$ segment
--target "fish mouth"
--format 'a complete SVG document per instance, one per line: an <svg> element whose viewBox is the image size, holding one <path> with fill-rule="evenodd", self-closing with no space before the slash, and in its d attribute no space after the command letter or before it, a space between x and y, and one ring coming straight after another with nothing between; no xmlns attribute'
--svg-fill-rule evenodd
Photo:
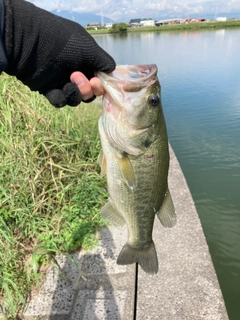
<svg viewBox="0 0 240 320"><path fill-rule="evenodd" d="M157 80L157 74L158 70L156 64L151 64L147 65L117 65L115 70L111 74L107 74L100 71L95 74L100 80L106 92L104 96L108 96L108 100L112 102L119 110L122 110L122 106L129 100L129 94L142 91L140 90L147 90L150 85L154 84Z"/></svg>
<svg viewBox="0 0 240 320"><path fill-rule="evenodd" d="M117 86L119 89L119 84L121 84L121 89L128 92L136 92L149 85L149 83L152 84L156 79L158 69L156 64L151 64L147 65L117 65L115 70L110 74L108 75L100 71L96 75L101 81L105 90L108 92L109 90L109 85L113 87Z"/></svg>
<svg viewBox="0 0 240 320"><path fill-rule="evenodd" d="M133 82L137 82L141 81L146 82L151 78L157 73L157 68L156 64L151 64L149 65L117 65L115 69L110 75L112 77L119 81L126 80Z"/></svg>

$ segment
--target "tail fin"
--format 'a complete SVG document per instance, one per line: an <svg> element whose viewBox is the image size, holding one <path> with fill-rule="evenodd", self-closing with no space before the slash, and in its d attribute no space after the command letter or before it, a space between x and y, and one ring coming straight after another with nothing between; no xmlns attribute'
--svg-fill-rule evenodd
<svg viewBox="0 0 240 320"><path fill-rule="evenodd" d="M125 244L120 253L117 260L117 264L121 265L125 265L132 264L138 262L141 267L146 273L151 274L156 274L158 271L158 259L154 243L152 240L152 242L148 247L143 249L139 249L132 247L127 243Z"/></svg>

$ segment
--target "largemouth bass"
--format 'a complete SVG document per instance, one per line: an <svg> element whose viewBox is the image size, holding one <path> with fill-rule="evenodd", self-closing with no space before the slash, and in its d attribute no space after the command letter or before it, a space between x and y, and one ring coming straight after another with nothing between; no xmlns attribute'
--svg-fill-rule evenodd
<svg viewBox="0 0 240 320"><path fill-rule="evenodd" d="M158 273L158 261L155 247L152 237L153 224L156 214L164 227L173 227L176 222L176 216L171 196L168 187L169 152L166 126L161 103L160 84L157 78L157 65L146 65L124 66L118 65L111 75L100 72L96 75L101 81L106 92L103 97L103 111L99 121L99 131L103 152L100 162L102 175L106 174L109 198L105 206L101 209L100 214L115 225L120 226L126 223L128 228L129 238L118 256L117 263L121 265L131 264L137 262L146 273L153 274Z"/></svg>

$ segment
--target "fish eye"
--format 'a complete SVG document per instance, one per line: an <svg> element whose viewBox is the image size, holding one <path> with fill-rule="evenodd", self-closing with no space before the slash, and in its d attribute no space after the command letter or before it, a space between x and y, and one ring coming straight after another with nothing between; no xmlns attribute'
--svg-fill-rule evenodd
<svg viewBox="0 0 240 320"><path fill-rule="evenodd" d="M149 104L153 107L157 107L158 106L160 101L158 96L156 95L150 95L148 99Z"/></svg>

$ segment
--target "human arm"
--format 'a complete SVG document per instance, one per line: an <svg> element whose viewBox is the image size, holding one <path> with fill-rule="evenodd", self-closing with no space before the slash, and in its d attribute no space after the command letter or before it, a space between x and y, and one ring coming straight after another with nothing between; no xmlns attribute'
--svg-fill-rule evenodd
<svg viewBox="0 0 240 320"><path fill-rule="evenodd" d="M5 46L3 41L4 23L4 4L2 0L0 0L0 74L7 66L7 59L6 55Z"/></svg>
<svg viewBox="0 0 240 320"><path fill-rule="evenodd" d="M112 72L115 68L115 63L112 57L107 54L103 49L99 47L93 38L87 33L85 29L75 22L59 17L35 6L27 1L19 0L0 0L4 2L5 15L3 37L8 64L4 71L10 75L14 75L32 90L37 91L46 96L51 103L57 107L61 107L67 104L71 105L75 105L79 104L82 98L79 88L75 81L70 82L70 75L76 71L81 71L91 83L95 71L102 71L108 73Z"/></svg>

